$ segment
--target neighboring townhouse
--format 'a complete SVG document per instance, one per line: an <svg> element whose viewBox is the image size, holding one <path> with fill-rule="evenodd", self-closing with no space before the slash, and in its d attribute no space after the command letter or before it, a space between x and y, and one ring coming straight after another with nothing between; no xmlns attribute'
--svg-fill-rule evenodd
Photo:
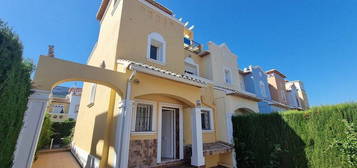
<svg viewBox="0 0 357 168"><path fill-rule="evenodd" d="M284 79L287 77L277 70L272 70L265 72L261 67L257 66L250 66L239 72L244 76L245 89L249 92L254 94L262 100L258 104L260 113L268 113L284 111L289 110L304 110L308 109L308 105L302 100L307 100L306 93L304 89L298 89L297 86L303 86L302 82L298 81L288 81Z"/></svg>
<svg viewBox="0 0 357 168"><path fill-rule="evenodd" d="M260 100L256 95L245 91L244 86L244 80L239 72L238 57L228 48L226 44L218 45L212 42L209 42L208 45L207 55L202 58L204 63L202 64L204 68L208 70L205 77L210 80L213 84L213 93L214 103L216 111L216 116L215 120L216 124L216 137L218 141L226 142L232 144L233 142L232 134L233 134L231 118L234 115L242 115L252 113L259 113L258 103ZM228 158L232 156L226 156Z"/></svg>
<svg viewBox="0 0 357 168"><path fill-rule="evenodd" d="M238 57L224 44L219 45L209 42L207 51L200 43L194 41L193 27L176 18L172 11L153 0L103 0L100 8L97 14L97 18L100 23L100 30L98 40L88 60L88 65L111 71L119 72L128 79L124 90L118 90L99 84L95 81L88 81L84 83L72 145L72 151L83 167L161 167L180 166L187 164L197 167L213 167L218 166L235 167L231 116L260 112L258 103L262 100L256 94L245 91L244 75L240 73L237 61Z"/></svg>
<svg viewBox="0 0 357 168"><path fill-rule="evenodd" d="M73 87L71 88L70 88L66 97L67 98L69 102L68 112L68 116L71 120L72 119L76 120L79 110L81 96L82 92L82 88L79 88Z"/></svg>
<svg viewBox="0 0 357 168"><path fill-rule="evenodd" d="M287 98L288 104L291 108L298 109L302 109L301 102L298 96L298 91L294 83L287 81L286 80Z"/></svg>
<svg viewBox="0 0 357 168"><path fill-rule="evenodd" d="M266 73L268 76L269 89L271 94L272 102L269 104L271 104L272 112L275 112L288 110L290 109L290 105L289 107L288 103L285 80L286 76L282 73L275 69L273 69L266 72Z"/></svg>
<svg viewBox="0 0 357 168"><path fill-rule="evenodd" d="M242 76L243 74L245 86L246 91L252 93L256 94L256 96L262 100L258 104L260 113L271 113L272 111L271 105L272 100L270 92L269 85L267 78L268 78L266 73L265 72L261 67L257 66L249 66L248 68L244 68L244 69L245 70L241 71Z"/></svg>
<svg viewBox="0 0 357 168"><path fill-rule="evenodd" d="M50 97L49 102L49 104L47 110L49 111L47 111L50 117L51 121L56 122L62 122L68 119L68 108L69 104L68 99L64 98L62 98Z"/></svg>
<svg viewBox="0 0 357 168"><path fill-rule="evenodd" d="M49 102L47 110L48 115L49 114L51 121L56 122L62 122L67 120L70 119L76 120L79 109L80 102L82 89L80 88L69 88L60 86L56 86L52 91L52 94L50 95Z"/></svg>
<svg viewBox="0 0 357 168"><path fill-rule="evenodd" d="M295 81L288 81L286 84L287 87L291 87L291 86L295 87L297 93L296 93L298 98L297 102L299 103L301 104L299 104L302 110L306 110L310 108L307 94L305 90L304 85L302 81L297 80Z"/></svg>

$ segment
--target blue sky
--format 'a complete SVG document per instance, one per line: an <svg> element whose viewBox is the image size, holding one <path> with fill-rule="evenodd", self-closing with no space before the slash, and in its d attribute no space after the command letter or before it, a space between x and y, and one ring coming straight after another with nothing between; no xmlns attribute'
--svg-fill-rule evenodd
<svg viewBox="0 0 357 168"><path fill-rule="evenodd" d="M333 104L357 100L357 0L272 0L268 1L256 0L222 0L218 1L212 0L157 0L172 10L176 15L196 26L195 31L196 41L203 43L210 41L217 43L226 43L234 53L238 55L238 62L241 68L251 65L259 65L266 69L276 68L288 76L288 80L303 80L312 105ZM56 54L59 58L81 63L85 63L98 36L99 24L94 17L100 4L100 0L33 0L29 1L19 0L2 0L0 8L0 18L8 23L19 35L24 45L24 57L37 61L38 55L47 53L47 44L54 44L56 48Z"/></svg>

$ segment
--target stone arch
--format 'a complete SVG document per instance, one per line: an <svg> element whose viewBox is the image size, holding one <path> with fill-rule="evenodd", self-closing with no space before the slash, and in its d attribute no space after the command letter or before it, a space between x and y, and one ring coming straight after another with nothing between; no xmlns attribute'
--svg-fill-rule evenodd
<svg viewBox="0 0 357 168"><path fill-rule="evenodd" d="M16 149L14 156L13 168L31 167L37 145L43 122L50 92L51 92L52 88L61 83L73 81L79 81L95 83L106 86L116 91L119 96L124 97L124 93L126 92L126 87L129 76L128 74L113 71L102 68L85 65L62 60L47 56L40 56L32 83L32 89L34 93L30 96L26 113L24 120L24 125L20 133L17 143Z"/></svg>
<svg viewBox="0 0 357 168"><path fill-rule="evenodd" d="M33 82L33 89L40 90L50 91L53 87L61 83L73 81L79 81L95 83L103 85L113 89L122 97L126 89L126 82L128 78L126 74L105 69L86 65L75 63L54 58L46 56L41 56L38 63L35 74Z"/></svg>
<svg viewBox="0 0 357 168"><path fill-rule="evenodd" d="M233 114L234 116L239 115L245 115L257 113L253 110L251 109L253 108L247 107L239 107L237 108L236 109Z"/></svg>
<svg viewBox="0 0 357 168"><path fill-rule="evenodd" d="M191 108L194 108L195 106L195 102L193 101L179 96L166 93L154 93L150 94L147 94L135 96L134 98L138 98L138 99L142 98L158 96L162 96L167 97L172 99L177 100L183 103L183 105L187 106Z"/></svg>

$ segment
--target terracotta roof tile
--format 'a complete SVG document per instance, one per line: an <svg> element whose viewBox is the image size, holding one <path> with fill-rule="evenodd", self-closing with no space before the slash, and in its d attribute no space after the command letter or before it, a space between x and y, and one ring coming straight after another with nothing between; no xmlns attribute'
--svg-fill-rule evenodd
<svg viewBox="0 0 357 168"><path fill-rule="evenodd" d="M129 66L132 65L139 67L145 68L146 69L151 70L164 74L169 75L176 78L187 80L203 85L207 85L209 82L209 81L204 79L200 79L200 77L195 77L182 74L175 73L170 71L166 70L156 67L142 63L135 62L130 60L119 59L118 62L124 62L128 64Z"/></svg>

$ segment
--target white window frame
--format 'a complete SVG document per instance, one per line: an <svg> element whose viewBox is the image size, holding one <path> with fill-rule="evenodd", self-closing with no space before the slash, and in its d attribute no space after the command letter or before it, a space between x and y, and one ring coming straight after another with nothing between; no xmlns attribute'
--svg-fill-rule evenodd
<svg viewBox="0 0 357 168"><path fill-rule="evenodd" d="M88 107L92 107L94 105L96 94L97 84L93 83L91 86L91 90L90 94Z"/></svg>
<svg viewBox="0 0 357 168"><path fill-rule="evenodd" d="M214 119L213 110L210 108L204 107L202 108L201 109L201 114L203 110L204 111L208 111L209 112L210 122L210 130L203 130L202 128L202 132L204 133L213 132L215 130L214 127Z"/></svg>
<svg viewBox="0 0 357 168"><path fill-rule="evenodd" d="M64 108L65 108L63 104L54 104L51 111L52 114L62 114L60 113L63 109L64 112Z"/></svg>
<svg viewBox="0 0 357 168"><path fill-rule="evenodd" d="M199 65L196 63L195 62L192 58L188 57L186 57L184 61L185 65L185 70L186 72L186 64L188 64L192 66L195 66L196 68L196 70L197 74L190 74L185 72L185 74L188 75L195 76L199 76L200 72L199 71Z"/></svg>
<svg viewBox="0 0 357 168"><path fill-rule="evenodd" d="M165 65L166 61L166 42L161 34L160 34L156 32L153 32L148 35L147 48L147 60L151 62L153 62L157 64ZM151 50L151 45L153 45L153 42L160 43L160 46L158 46L158 60L152 59L150 58Z"/></svg>
<svg viewBox="0 0 357 168"><path fill-rule="evenodd" d="M262 97L267 97L266 87L263 81L259 81L259 87L261 91L260 91L262 95Z"/></svg>
<svg viewBox="0 0 357 168"><path fill-rule="evenodd" d="M162 110L167 107L170 108L175 108L179 109L179 130L180 128L179 135L179 143L180 147L179 152L179 159L184 159L184 141L183 139L184 135L183 116L183 107L182 105L167 103L160 102L159 105L158 117L157 136L158 137L157 142L157 151L160 151L160 152L157 152L157 163L161 163L161 143L162 131L161 129L162 125Z"/></svg>
<svg viewBox="0 0 357 168"><path fill-rule="evenodd" d="M133 107L132 115L131 132L133 134L153 134L157 132L157 103L153 101L141 100L135 100ZM152 115L152 126L151 131L139 132L135 131L136 124L136 120L137 106L139 104L152 105L153 108L151 109L153 110Z"/></svg>
<svg viewBox="0 0 357 168"><path fill-rule="evenodd" d="M232 85L233 84L232 71L230 68L225 67L223 72L224 74L224 83L227 84ZM227 80L226 71L230 72L229 73L230 82L228 84Z"/></svg>

